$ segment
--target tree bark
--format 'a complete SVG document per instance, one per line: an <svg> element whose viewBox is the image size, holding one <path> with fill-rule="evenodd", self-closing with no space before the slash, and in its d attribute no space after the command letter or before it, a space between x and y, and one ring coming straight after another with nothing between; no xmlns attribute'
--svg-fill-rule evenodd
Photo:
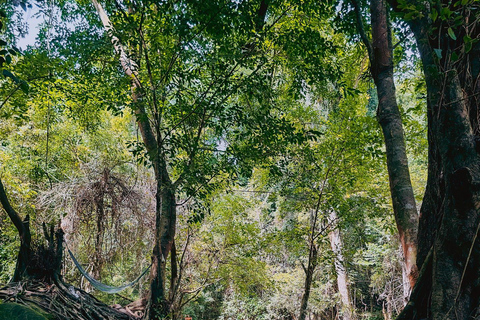
<svg viewBox="0 0 480 320"><path fill-rule="evenodd" d="M166 290L166 271L168 256L172 249L175 234L176 218L176 208L175 193L173 187L164 186L160 186L157 192L157 210L156 219L155 246L153 252L153 263L151 272L152 280L150 287L150 294L149 303L147 307L148 319L161 319L170 318L172 300L171 302L168 298L168 294Z"/></svg>
<svg viewBox="0 0 480 320"><path fill-rule="evenodd" d="M0 179L0 201L4 209L15 226L19 234L20 242L20 246L13 278L12 277L12 282L17 282L23 279L28 277L28 272L27 268L31 259L31 235L29 225L29 216L27 215L23 221L17 212L13 208L10 204L5 191L2 181Z"/></svg>
<svg viewBox="0 0 480 320"><path fill-rule="evenodd" d="M386 147L387 165L393 209L404 257L406 270L411 288L415 283L418 273L416 261L417 251L418 215L409 170L404 137L404 132L401 118L396 99L396 92L393 73L393 53L391 35L386 7L384 0L371 0L372 43L370 43L363 28L360 11L357 2L353 1L357 15L358 24L362 39L367 47L371 64L370 68L372 76L376 85L379 103L377 111L377 119L382 128Z"/></svg>
<svg viewBox="0 0 480 320"><path fill-rule="evenodd" d="M480 314L480 243L478 239L480 227L480 159L479 108L480 95L479 76L480 66L478 58L480 54L480 46L478 42L467 50L466 36L474 39L480 37L480 29L478 20L475 16L479 9L478 3L470 2L463 5L459 2L455 5L435 3L431 6L421 3L419 11L423 14L417 18L406 20L414 34L420 54L427 88L427 104L429 157L428 180L420 215L419 246L418 265L425 264L426 274L414 289L419 292L409 300L406 310L411 316L404 319L461 319L478 318ZM449 8L452 18L458 16L462 17L461 26L452 25L449 17L432 19L432 9ZM397 1L390 1L394 9L401 12Z"/></svg>
<svg viewBox="0 0 480 320"><path fill-rule="evenodd" d="M311 286L313 281L313 276L317 265L318 251L316 244L312 241L309 248L309 254L307 267L304 270L306 274L304 285L304 293L303 293L300 307L300 311L299 320L305 320L307 315L308 302L311 290Z"/></svg>
<svg viewBox="0 0 480 320"><path fill-rule="evenodd" d="M354 307L350 299L349 282L347 271L345 267L344 261L344 257L342 251L342 242L340 230L338 228L336 223L337 219L337 215L335 211L331 210L328 218L329 222L333 229L329 234L329 237L332 250L334 254L334 266L336 271L337 279L337 283L338 291L340 295L342 307L341 307L343 318L345 320L350 320L354 319Z"/></svg>
<svg viewBox="0 0 480 320"><path fill-rule="evenodd" d="M108 181L108 174L107 170L104 170L103 175L103 179L101 179L96 183L98 187L98 193L94 195L94 199L96 214L96 238L95 236L93 267L92 274L95 279L101 280L101 276L103 265L103 249L105 222L105 193L106 185Z"/></svg>
<svg viewBox="0 0 480 320"><path fill-rule="evenodd" d="M44 234L47 245L41 244L32 247L31 238L31 234L29 226L29 215L22 221L19 215L10 204L5 191L2 181L0 179L0 202L17 229L19 233L20 241L20 246L13 278L11 282L19 282L23 280L39 279L51 283L60 278L63 252L63 229L58 229L55 233L52 225L49 233L44 223L43 228Z"/></svg>

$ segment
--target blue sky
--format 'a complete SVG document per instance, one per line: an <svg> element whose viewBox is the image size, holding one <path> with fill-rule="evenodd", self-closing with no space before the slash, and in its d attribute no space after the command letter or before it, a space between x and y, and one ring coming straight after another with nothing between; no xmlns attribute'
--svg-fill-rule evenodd
<svg viewBox="0 0 480 320"><path fill-rule="evenodd" d="M26 49L28 45L34 46L35 40L38 33L38 26L43 21L42 17L33 17L38 12L38 8L36 6L32 6L32 8L28 8L26 13L25 11L24 16L28 24L28 33L25 38L20 38L17 43L17 47L22 50Z"/></svg>

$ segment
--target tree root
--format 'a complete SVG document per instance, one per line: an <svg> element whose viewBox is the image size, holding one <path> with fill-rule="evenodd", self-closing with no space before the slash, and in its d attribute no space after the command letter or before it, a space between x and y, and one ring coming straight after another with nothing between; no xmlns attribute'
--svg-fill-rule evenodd
<svg viewBox="0 0 480 320"><path fill-rule="evenodd" d="M0 288L0 296L1 302L5 302L16 303L41 310L59 320L75 319L82 320L130 320L139 319L132 313L129 314L110 307L103 303L84 291L64 284L58 281L54 284L49 284L39 281L24 281L9 284Z"/></svg>

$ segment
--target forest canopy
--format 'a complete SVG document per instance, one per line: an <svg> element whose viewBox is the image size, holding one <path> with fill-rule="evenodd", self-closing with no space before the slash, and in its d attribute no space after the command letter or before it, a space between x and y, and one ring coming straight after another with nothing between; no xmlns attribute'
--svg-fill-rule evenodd
<svg viewBox="0 0 480 320"><path fill-rule="evenodd" d="M0 317L4 314L54 319L419 319L468 319L480 316L480 244L477 239L480 228L480 126L479 105L480 83L480 3L476 0L327 0L205 0L7 0L0 2Z"/></svg>

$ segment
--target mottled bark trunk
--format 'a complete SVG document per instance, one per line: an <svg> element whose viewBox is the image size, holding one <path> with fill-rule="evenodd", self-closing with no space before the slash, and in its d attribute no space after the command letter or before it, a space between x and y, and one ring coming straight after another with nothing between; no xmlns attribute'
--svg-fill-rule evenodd
<svg viewBox="0 0 480 320"><path fill-rule="evenodd" d="M480 168L479 145L480 137L478 116L480 101L479 70L480 43L475 44L471 50L467 52L464 40L467 33L472 39L480 37L480 29L473 15L478 12L478 4L470 3L464 5L458 4L449 8L464 18L462 26L458 28L452 27L442 19L431 20L430 5L423 8L422 17L408 21L416 39L422 62L427 88L427 103L429 155L428 181L420 216L418 265L423 265L421 275L409 303L400 316L401 319L471 319L480 317L480 242L478 238L480 226ZM391 1L394 8L400 12L397 2ZM453 59L454 55L460 56L458 60Z"/></svg>
<svg viewBox="0 0 480 320"><path fill-rule="evenodd" d="M412 287L411 287L408 275L408 272L405 263L401 263L402 275L403 298L403 306L405 306L408 301L411 291ZM403 258L403 250L401 247L402 253L400 256L399 254L399 259L401 262L404 257Z"/></svg>
<svg viewBox="0 0 480 320"><path fill-rule="evenodd" d="M386 149L387 165L394 215L403 251L405 266L411 288L415 283L418 273L416 261L417 250L418 216L409 170L405 144L405 137L401 118L396 99L396 92L393 73L393 52L391 40L391 34L386 7L384 0L371 0L372 43L370 43L363 29L359 8L357 3L353 1L357 12L359 28L364 42L368 49L371 66L371 73L377 88L377 92L379 103L377 111L378 121L382 128Z"/></svg>
<svg viewBox="0 0 480 320"><path fill-rule="evenodd" d="M387 16L384 0L373 0L371 5L372 23L372 46L373 60L371 64L371 70L377 89L379 103L377 111L377 117L383 132L385 143L391 195L394 213L404 257L406 272L412 288L419 273L416 264L417 246L418 216L409 170L404 137L405 137L401 118L396 99L396 92L393 74L393 53Z"/></svg>
<svg viewBox="0 0 480 320"><path fill-rule="evenodd" d="M342 307L341 305L342 315L344 320L350 320L354 319L354 308L350 298L349 283L348 274L344 262L344 257L342 251L342 242L340 230L337 227L337 216L336 212L332 210L329 215L329 223L334 229L329 233L329 237L331 246L334 256L334 265L337 277L337 284L338 290L341 300Z"/></svg>

